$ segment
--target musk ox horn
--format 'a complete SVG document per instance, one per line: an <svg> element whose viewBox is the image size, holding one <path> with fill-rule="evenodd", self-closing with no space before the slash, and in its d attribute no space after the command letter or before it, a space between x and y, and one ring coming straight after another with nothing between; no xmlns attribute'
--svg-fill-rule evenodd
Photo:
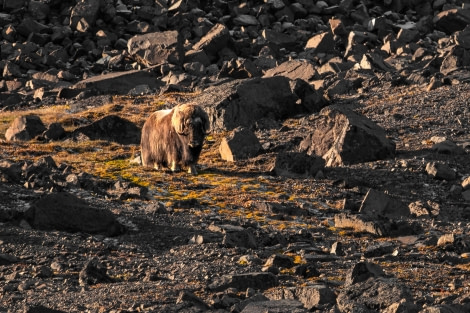
<svg viewBox="0 0 470 313"><path fill-rule="evenodd" d="M207 133L210 127L209 120L207 113L200 107L196 105L186 104L182 104L184 105L179 105L174 108L174 110L171 121L174 128L177 133L181 135L186 134L188 130L187 125L191 118L198 117L202 119L204 129Z"/></svg>

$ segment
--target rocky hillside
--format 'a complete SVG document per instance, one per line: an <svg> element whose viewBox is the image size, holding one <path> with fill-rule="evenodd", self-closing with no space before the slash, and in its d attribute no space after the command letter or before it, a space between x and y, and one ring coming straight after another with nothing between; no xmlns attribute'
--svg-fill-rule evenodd
<svg viewBox="0 0 470 313"><path fill-rule="evenodd" d="M451 312L470 311L470 181L469 36L470 8L462 1L383 0L267 1L25 0L0 0L1 54L0 121L0 312ZM205 141L196 176L184 172L158 171L140 166L139 144L142 125L151 112L182 103L198 103L209 115L211 130Z"/></svg>

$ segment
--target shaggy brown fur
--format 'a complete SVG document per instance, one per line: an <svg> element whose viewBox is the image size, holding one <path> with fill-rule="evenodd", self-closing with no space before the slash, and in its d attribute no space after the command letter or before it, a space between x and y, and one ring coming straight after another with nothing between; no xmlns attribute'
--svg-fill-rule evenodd
<svg viewBox="0 0 470 313"><path fill-rule="evenodd" d="M159 169L162 167L168 167L173 171L179 170L179 166L188 167L188 173L197 174L196 169L196 165L203 146L204 139L209 128L209 120L205 111L199 106L191 104L184 104L177 106L171 110L162 110L154 112L147 120L144 124L141 137L141 159L144 166L152 167Z"/></svg>

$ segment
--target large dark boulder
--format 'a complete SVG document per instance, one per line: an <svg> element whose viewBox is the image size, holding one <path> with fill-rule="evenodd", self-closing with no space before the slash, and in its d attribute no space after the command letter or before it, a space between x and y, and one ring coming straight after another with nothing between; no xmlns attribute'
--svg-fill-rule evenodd
<svg viewBox="0 0 470 313"><path fill-rule="evenodd" d="M5 135L6 140L9 141L23 140L25 141L30 140L37 136L42 134L46 129L42 121L39 116L35 115L28 115L22 116L16 118L6 132Z"/></svg>
<svg viewBox="0 0 470 313"><path fill-rule="evenodd" d="M275 76L275 77L232 80L222 82L217 85L208 88L193 100L194 102L204 106L209 115L212 130L218 131L223 130L231 130L239 126L251 127L253 123L262 118L270 118L276 120L280 120L300 114L311 113L310 109L312 106L311 99L311 95L302 88L302 95L297 95L295 92L301 89L291 85L291 79L281 76ZM308 96L310 100L306 102L308 106L303 105L302 96Z"/></svg>
<svg viewBox="0 0 470 313"><path fill-rule="evenodd" d="M60 192L46 195L32 203L31 207L25 212L25 218L30 224L34 228L45 230L55 230L71 232L80 232L96 234L96 233L111 236L117 235L123 232L124 228L117 220L113 213L107 209L94 207L84 200L66 192Z"/></svg>
<svg viewBox="0 0 470 313"><path fill-rule="evenodd" d="M129 54L135 58L140 63L147 66L155 65L168 62L173 64L180 65L182 64L184 56L184 52L182 39L177 30L171 30L173 31L155 32L140 35L136 35L128 40L128 48Z"/></svg>
<svg viewBox="0 0 470 313"><path fill-rule="evenodd" d="M79 138L81 134L92 140L107 140L116 142L122 144L138 144L140 141L141 130L134 123L115 115L109 115L89 125L77 128L71 134L73 138Z"/></svg>
<svg viewBox="0 0 470 313"><path fill-rule="evenodd" d="M386 131L366 117L347 109L334 106L323 108L319 115L314 117L310 124L311 131L300 144L300 150L305 152L323 157L326 162L326 166L338 166L378 160L393 157L395 153L395 143L386 137Z"/></svg>

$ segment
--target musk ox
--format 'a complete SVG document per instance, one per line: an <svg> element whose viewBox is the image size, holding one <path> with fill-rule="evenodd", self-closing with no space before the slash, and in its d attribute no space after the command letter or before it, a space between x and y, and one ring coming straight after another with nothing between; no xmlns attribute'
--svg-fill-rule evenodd
<svg viewBox="0 0 470 313"><path fill-rule="evenodd" d="M157 168L168 167L173 171L177 171L182 167L188 168L188 173L197 175L196 165L200 155L205 137L209 128L209 121L207 113L198 105L190 104L183 104L177 106L170 110L160 110L153 113L146 121L142 129L141 140L141 159L144 166Z"/></svg>

